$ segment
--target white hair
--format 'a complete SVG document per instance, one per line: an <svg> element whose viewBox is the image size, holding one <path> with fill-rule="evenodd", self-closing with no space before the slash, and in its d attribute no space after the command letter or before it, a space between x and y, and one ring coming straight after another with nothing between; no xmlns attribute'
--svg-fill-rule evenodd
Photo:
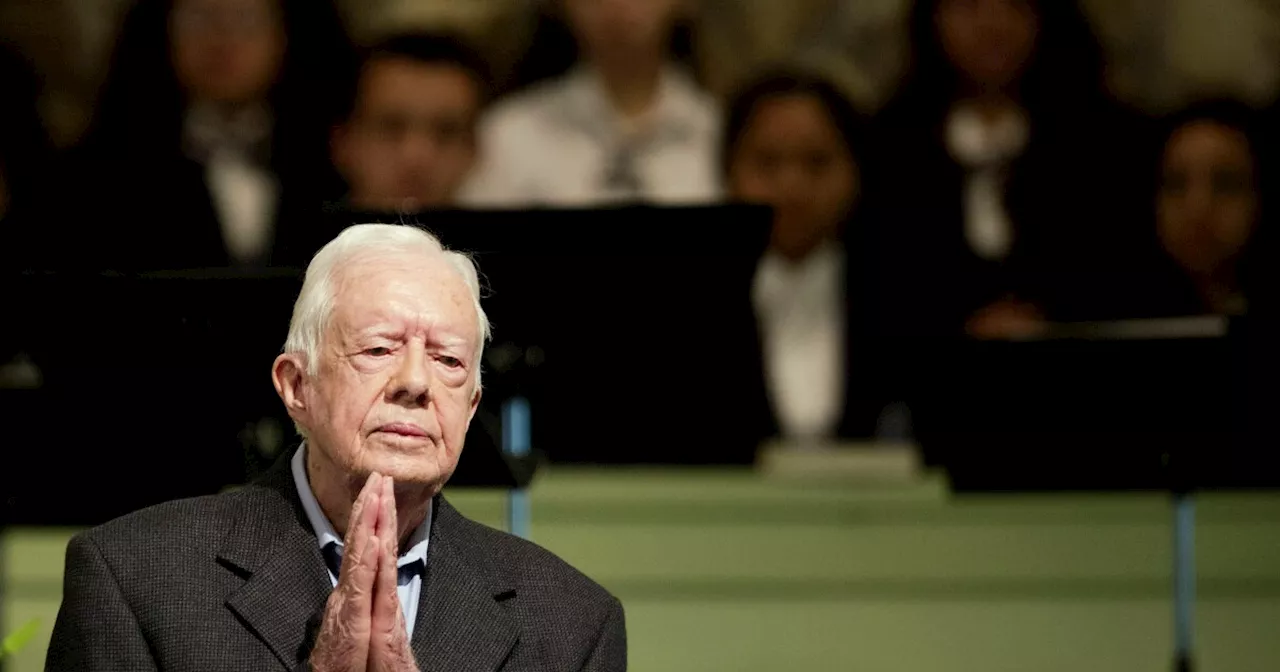
<svg viewBox="0 0 1280 672"><path fill-rule="evenodd" d="M302 288L295 303L283 352L303 355L308 375L317 375L321 342L335 306L336 294L336 280L342 269L356 262L374 257L397 256L418 254L447 261L459 273L470 291L477 317L478 342L476 351L475 388L480 390L481 362L484 344L489 340L491 331L488 318L481 306L479 277L475 262L465 253L448 250L433 234L414 226L390 224L358 224L347 228L318 252L308 266Z"/></svg>

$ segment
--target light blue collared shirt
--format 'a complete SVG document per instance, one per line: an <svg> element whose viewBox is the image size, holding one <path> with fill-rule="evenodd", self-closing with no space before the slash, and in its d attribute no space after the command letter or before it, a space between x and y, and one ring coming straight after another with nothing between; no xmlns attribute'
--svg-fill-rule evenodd
<svg viewBox="0 0 1280 672"><path fill-rule="evenodd" d="M408 549L402 552L397 563L400 570L398 578L398 592L409 638L413 634L423 578L425 572L433 510L429 510L426 519L411 536L408 542ZM295 453L291 461L293 478L303 507L315 532L322 551L331 544L335 544L340 555L343 548L343 540L334 529L322 510L310 486L305 467L305 442ZM338 577L330 568L329 572L333 586L337 585Z"/></svg>

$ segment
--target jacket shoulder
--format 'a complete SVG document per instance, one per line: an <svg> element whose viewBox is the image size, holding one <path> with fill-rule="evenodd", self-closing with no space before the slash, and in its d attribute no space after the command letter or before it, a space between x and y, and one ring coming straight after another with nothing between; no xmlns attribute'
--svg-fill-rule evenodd
<svg viewBox="0 0 1280 672"><path fill-rule="evenodd" d="M469 519L451 509L452 525L455 531L455 541L483 558L486 566L502 583L515 586L518 593L551 596L567 600L577 608L590 605L606 610L619 604L617 598L595 581L550 551L532 542Z"/></svg>
<svg viewBox="0 0 1280 672"><path fill-rule="evenodd" d="M167 554L198 553L202 555L211 554L235 524L248 504L267 495L259 486L247 486L230 492L169 501L138 510L76 534L72 543L92 543L108 562L121 557L130 559L134 565L139 557L155 557L158 552Z"/></svg>

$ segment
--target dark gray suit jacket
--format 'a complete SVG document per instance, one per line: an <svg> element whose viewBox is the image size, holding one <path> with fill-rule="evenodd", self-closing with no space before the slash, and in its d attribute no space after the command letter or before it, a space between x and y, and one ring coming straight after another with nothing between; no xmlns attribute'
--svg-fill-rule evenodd
<svg viewBox="0 0 1280 672"><path fill-rule="evenodd" d="M74 536L67 551L63 598L44 669L54 672L303 670L332 586L316 537L299 502L287 460L282 460L260 481L227 494L170 502L139 511ZM615 597L550 553L530 543L470 521L437 496L426 573L411 645L421 671L625 671L626 641L623 608Z"/></svg>

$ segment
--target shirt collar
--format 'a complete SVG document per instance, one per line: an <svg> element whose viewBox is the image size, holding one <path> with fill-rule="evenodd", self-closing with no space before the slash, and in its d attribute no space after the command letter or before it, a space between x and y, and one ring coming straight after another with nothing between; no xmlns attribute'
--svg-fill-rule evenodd
<svg viewBox="0 0 1280 672"><path fill-rule="evenodd" d="M773 314L778 311L787 312L798 310L801 304L820 306L824 311L831 300L838 300L842 291L841 286L845 263L844 252L838 243L828 241L819 246L803 259L798 261L787 260L774 250L768 251L759 262L752 289L753 300L758 310Z"/></svg>
<svg viewBox="0 0 1280 672"><path fill-rule="evenodd" d="M333 527L321 508L310 486L305 467L305 452L306 446L304 442L296 451L291 461L292 474L298 494L309 521L315 531L320 548L324 548L330 544L336 544L341 551L343 547L343 540ZM421 562L424 569L426 565L430 530L435 507L431 507L425 520L410 537L407 550L403 550L397 562L398 567L404 567L415 562Z"/></svg>
<svg viewBox="0 0 1280 672"><path fill-rule="evenodd" d="M218 152L230 152L244 155L258 161L266 161L269 150L272 128L272 116L264 106L252 105L228 114L209 104L195 104L185 113L183 129L183 146L188 155L199 161L206 161Z"/></svg>
<svg viewBox="0 0 1280 672"><path fill-rule="evenodd" d="M1020 155L1026 147L1029 139L1030 128L1026 118L1020 113L1010 113L988 122L973 107L961 106L952 111L947 118L945 130L945 139L948 150L952 157L963 166L970 169L997 166L1008 162Z"/></svg>

